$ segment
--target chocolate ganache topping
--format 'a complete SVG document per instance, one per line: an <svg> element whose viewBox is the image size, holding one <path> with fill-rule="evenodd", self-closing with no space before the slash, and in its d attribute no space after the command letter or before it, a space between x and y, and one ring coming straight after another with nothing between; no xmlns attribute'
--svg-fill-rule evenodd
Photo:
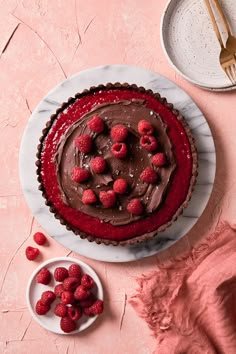
<svg viewBox="0 0 236 354"><path fill-rule="evenodd" d="M144 100L133 99L131 100L124 100L112 103L102 104L96 106L88 113L83 116L70 127L60 141L57 148L57 152L55 156L58 183L60 187L64 203L71 207L105 222L108 222L115 226L129 224L151 213L159 208L164 201L167 189L171 181L171 177L175 169L176 165L172 145L167 134L167 126L162 120L159 114L146 107ZM99 197L97 203L92 205L85 205L82 201L82 196L85 189L92 189L98 197L99 192L111 190L114 182L117 178L122 178L126 180L128 184L128 189L126 193L122 195L117 195L116 204L109 208L105 208L99 201ZM122 125L126 127L128 131L128 135L125 140L128 151L126 158L115 158L111 152L111 147L113 143L110 134L111 128L117 125ZM141 136L138 130L138 124L140 120L146 120L151 124L154 130L153 135L159 144L155 152L149 152L140 145L140 140ZM75 145L75 138L89 133L92 139L92 150L88 153L81 153ZM86 182L80 183L73 181L72 176L72 171L74 167L82 167L90 170L90 177ZM126 210L127 204L134 198L138 198L142 203L144 207L144 213L141 215L134 215ZM106 162L106 169L102 174L94 173L90 166L90 161L97 156L103 157ZM103 121L105 125L105 129L99 134L91 131L86 124L95 116L99 116ZM146 167L152 167L159 176L157 182L153 183L143 182L140 176ZM168 162L164 166L158 167L153 165L151 159L156 152L164 152Z"/></svg>

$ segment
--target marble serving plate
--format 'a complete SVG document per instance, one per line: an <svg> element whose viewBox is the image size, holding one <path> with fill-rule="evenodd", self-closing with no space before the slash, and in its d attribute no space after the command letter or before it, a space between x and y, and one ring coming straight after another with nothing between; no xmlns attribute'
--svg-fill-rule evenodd
<svg viewBox="0 0 236 354"><path fill-rule="evenodd" d="M211 132L207 122L202 113L190 97L181 89L167 78L146 69L127 65L108 65L93 68L81 72L65 80L46 95L35 109L31 116L25 129L20 148L19 165L20 178L23 192L28 205L36 219L49 235L65 247L81 255L97 260L111 262L127 262L153 255L174 244L192 228L205 209L212 191L215 175L216 164L215 147ZM89 87L107 83L108 82L134 83L159 93L175 106L185 117L193 133L198 151L199 161L199 172L196 186L190 202L184 212L173 225L153 239L141 244L129 246L112 246L98 245L94 242L91 243L66 230L49 210L38 188L35 163L38 142L43 128L50 117L62 103L75 94Z"/></svg>
<svg viewBox="0 0 236 354"><path fill-rule="evenodd" d="M226 91L235 90L236 86L232 84L227 76L222 69L219 62L220 46L216 36L204 1L188 0L169 0L165 7L161 21L161 27L160 31L162 47L165 54L169 62L176 71L183 77L195 85L207 90L214 91ZM235 0L222 1L222 7L230 23L231 28L234 33L236 32L236 11ZM215 12L216 18L223 40L226 40L227 34L219 19L219 14Z"/></svg>

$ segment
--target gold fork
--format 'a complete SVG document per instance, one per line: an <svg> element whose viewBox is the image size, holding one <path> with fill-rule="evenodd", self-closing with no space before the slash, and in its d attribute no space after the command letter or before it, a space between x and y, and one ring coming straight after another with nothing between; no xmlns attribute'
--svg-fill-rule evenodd
<svg viewBox="0 0 236 354"><path fill-rule="evenodd" d="M232 33L228 22L221 6L218 0L213 0L213 1L218 12L222 20L228 36L226 43L226 49L235 56L236 56L236 38Z"/></svg>
<svg viewBox="0 0 236 354"><path fill-rule="evenodd" d="M225 48L220 32L210 4L209 0L205 0L205 3L207 7L212 23L213 27L214 30L218 40L221 47L221 49L219 57L220 64L225 73L233 84L235 85L236 83L236 59L234 55Z"/></svg>

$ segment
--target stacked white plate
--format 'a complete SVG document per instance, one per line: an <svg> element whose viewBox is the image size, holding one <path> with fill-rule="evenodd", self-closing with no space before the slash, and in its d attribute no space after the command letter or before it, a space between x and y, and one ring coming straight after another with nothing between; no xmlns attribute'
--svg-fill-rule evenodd
<svg viewBox="0 0 236 354"><path fill-rule="evenodd" d="M236 85L232 85L230 81L220 66L219 60L220 46L213 29L204 0L170 0L167 4L162 17L161 26L161 40L164 51L169 61L176 71L183 77L195 85L208 90L219 91L226 91L235 89ZM231 28L234 34L236 34L236 5L235 0L221 0L220 2L229 22ZM222 36L225 41L227 37L224 27L221 25L219 15L214 11Z"/></svg>

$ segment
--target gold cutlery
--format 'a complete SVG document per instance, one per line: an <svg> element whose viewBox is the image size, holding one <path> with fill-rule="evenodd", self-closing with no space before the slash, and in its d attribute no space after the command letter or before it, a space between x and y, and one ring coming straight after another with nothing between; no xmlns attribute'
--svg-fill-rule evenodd
<svg viewBox="0 0 236 354"><path fill-rule="evenodd" d="M221 5L220 4L218 0L213 0L213 1L218 12L221 18L226 31L228 36L226 43L226 49L236 56L236 38L232 33L228 22Z"/></svg>
<svg viewBox="0 0 236 354"><path fill-rule="evenodd" d="M210 16L214 31L221 47L221 49L219 57L220 64L222 68L232 83L232 84L236 84L236 58L233 53L230 52L225 46L222 39L217 23L209 0L205 0L205 3L207 7L209 15ZM215 1L217 0L212 0Z"/></svg>

